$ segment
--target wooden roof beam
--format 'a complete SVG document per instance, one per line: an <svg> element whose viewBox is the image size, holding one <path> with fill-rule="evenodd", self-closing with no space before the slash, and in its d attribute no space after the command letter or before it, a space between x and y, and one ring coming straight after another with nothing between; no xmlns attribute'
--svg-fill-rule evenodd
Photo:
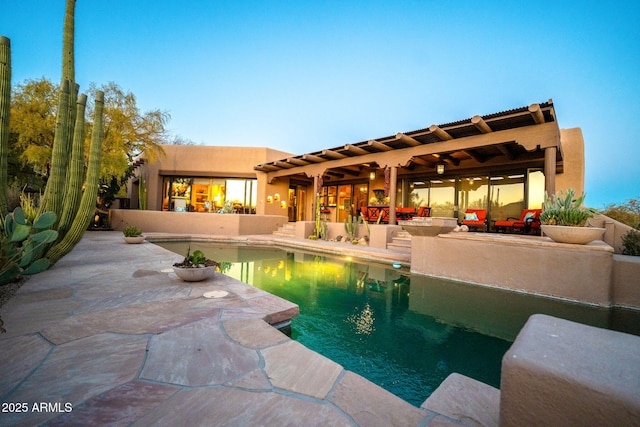
<svg viewBox="0 0 640 427"><path fill-rule="evenodd" d="M379 151L389 151L393 150L393 148L386 145L375 140L370 140L366 143L371 147L374 148Z"/></svg>
<svg viewBox="0 0 640 427"><path fill-rule="evenodd" d="M322 155L323 155L332 159L339 159L347 157L346 155L339 153L333 150L329 150L327 149L322 151Z"/></svg>
<svg viewBox="0 0 640 427"><path fill-rule="evenodd" d="M483 133L488 133L492 132L492 130L489 125L485 122L483 118L477 115L473 117L472 116L471 122L475 127Z"/></svg>
<svg viewBox="0 0 640 427"><path fill-rule="evenodd" d="M309 154L304 154L302 157L303 159L313 163L319 163L327 161L328 160L315 155Z"/></svg>
<svg viewBox="0 0 640 427"><path fill-rule="evenodd" d="M397 133L395 138L400 141L409 146L417 146L421 144L420 142L412 137L411 137L399 132L400 133Z"/></svg>
<svg viewBox="0 0 640 427"><path fill-rule="evenodd" d="M540 105L536 103L529 106L528 109L534 120L536 124L543 124L545 121Z"/></svg>
<svg viewBox="0 0 640 427"><path fill-rule="evenodd" d="M438 126L434 124L429 127L429 131L441 140L444 141L448 140L452 140L454 138L448 133L442 129Z"/></svg>
<svg viewBox="0 0 640 427"><path fill-rule="evenodd" d="M459 159L455 158L448 154L441 154L440 157L440 159L455 166L459 166L460 162L460 160Z"/></svg>
<svg viewBox="0 0 640 427"><path fill-rule="evenodd" d="M332 170L344 175L357 176L361 175L360 174L360 169L356 170L344 167L339 167L337 168L333 168Z"/></svg>
<svg viewBox="0 0 640 427"><path fill-rule="evenodd" d="M413 157L411 160L412 163L423 166L426 166L430 168L434 167L436 163L434 162L430 162L419 157Z"/></svg>
<svg viewBox="0 0 640 427"><path fill-rule="evenodd" d="M281 168L290 168L295 167L295 164L290 163L285 161L278 160L274 162L273 162L275 166L277 166Z"/></svg>
<svg viewBox="0 0 640 427"><path fill-rule="evenodd" d="M517 157L514 153L507 145L503 144L498 144L497 147L501 152L504 155L510 160L513 160Z"/></svg>
<svg viewBox="0 0 640 427"><path fill-rule="evenodd" d="M304 166L309 164L310 162L300 159L302 158L296 157L291 157L286 160L288 163L299 166Z"/></svg>
<svg viewBox="0 0 640 427"><path fill-rule="evenodd" d="M462 150L463 154L464 153L470 157L474 160L479 163L484 163L486 160L487 159L483 156L476 154L474 151L470 150Z"/></svg>
<svg viewBox="0 0 640 427"><path fill-rule="evenodd" d="M344 147L346 151L350 152L357 155L361 155L372 154L367 151L359 147L355 146L351 144L346 144Z"/></svg>

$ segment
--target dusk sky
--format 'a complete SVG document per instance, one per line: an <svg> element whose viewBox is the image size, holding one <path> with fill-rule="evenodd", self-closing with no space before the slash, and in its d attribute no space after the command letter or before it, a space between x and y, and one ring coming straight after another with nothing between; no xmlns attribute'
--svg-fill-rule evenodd
<svg viewBox="0 0 640 427"><path fill-rule="evenodd" d="M497 112L553 99L560 128L581 127L585 141L587 205L598 208L640 197L640 1L447 2L443 1L342 1L78 0L76 8L76 80L85 91L91 81L99 85L113 82L135 94L141 111L160 109L171 113L170 132L203 145L263 146L298 154L330 148ZM0 34L12 39L12 84L45 77L57 83L60 79L64 0L0 0Z"/></svg>

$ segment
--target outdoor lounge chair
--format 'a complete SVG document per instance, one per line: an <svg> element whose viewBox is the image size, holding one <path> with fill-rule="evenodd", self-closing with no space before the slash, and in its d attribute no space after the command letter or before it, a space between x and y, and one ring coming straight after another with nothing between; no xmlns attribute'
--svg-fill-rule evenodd
<svg viewBox="0 0 640 427"><path fill-rule="evenodd" d="M425 206L421 206L418 208L417 217L430 217L431 207Z"/></svg>
<svg viewBox="0 0 640 427"><path fill-rule="evenodd" d="M533 233L537 234L540 229L540 219L541 209L523 209L519 218L510 217L505 220L499 220L495 222L495 230L501 232L520 232L526 234Z"/></svg>
<svg viewBox="0 0 640 427"><path fill-rule="evenodd" d="M486 210L476 209L466 209L464 217L462 224L468 226L470 230L476 230L480 227L483 227L486 231L486 222L487 220L486 215L487 215Z"/></svg>

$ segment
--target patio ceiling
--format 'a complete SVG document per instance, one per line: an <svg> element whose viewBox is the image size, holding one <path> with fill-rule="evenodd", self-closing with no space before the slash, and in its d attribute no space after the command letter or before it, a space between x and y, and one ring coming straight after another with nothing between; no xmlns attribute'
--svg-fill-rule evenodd
<svg viewBox="0 0 640 427"><path fill-rule="evenodd" d="M520 164L542 163L544 156L544 147L559 146L559 132L552 100L548 102L472 118L450 123L430 126L426 128L361 142L304 154L255 166L255 170L266 172L271 182L276 177L297 175L301 180L313 176L322 175L330 179L353 179L366 176L375 167L398 166L403 170L399 173L434 172L437 163L441 162L454 169L474 169L488 167L507 167ZM561 150L557 155L561 164Z"/></svg>

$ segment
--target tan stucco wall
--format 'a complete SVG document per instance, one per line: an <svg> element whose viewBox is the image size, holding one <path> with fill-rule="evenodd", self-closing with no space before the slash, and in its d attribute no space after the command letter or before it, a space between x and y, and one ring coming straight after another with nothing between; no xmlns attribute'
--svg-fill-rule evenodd
<svg viewBox="0 0 640 427"><path fill-rule="evenodd" d="M203 213L181 212L168 212L128 209L114 209L109 211L109 222L112 229L120 231L132 224L142 229L143 233L150 232L176 233L189 235L196 234L222 236L232 236L262 234L270 234L288 221L286 216L267 215L263 216L236 214Z"/></svg>
<svg viewBox="0 0 640 427"><path fill-rule="evenodd" d="M531 236L519 237L515 236L467 232L445 234L434 237L412 236L411 271L416 273L521 291L536 294L606 306L612 305L612 294L613 248L598 240L588 245L572 245L555 243L546 238Z"/></svg>
<svg viewBox="0 0 640 427"><path fill-rule="evenodd" d="M618 255L614 255L613 274L613 298L615 305L636 308L640 308L640 257L636 256Z"/></svg>
<svg viewBox="0 0 640 427"><path fill-rule="evenodd" d="M556 191L572 188L579 194L584 193L585 167L584 140L581 128L572 128L570 129L561 129L560 134L563 159L563 173L556 175Z"/></svg>
<svg viewBox="0 0 640 427"><path fill-rule="evenodd" d="M136 175L145 177L147 185L147 205L149 210L160 210L162 201L162 176L167 175L192 177L197 176L208 177L251 178L258 179L258 188L265 192L258 192L258 206L261 194L269 194L271 187L266 182L266 174L254 170L255 165L276 160L292 155L285 152L262 147L201 146L162 145L165 154L138 167ZM268 208L263 205L264 213L281 215L280 206L272 206ZM279 192L286 197L286 192L282 192L281 188L288 188L282 180L275 185L275 189L272 193ZM132 202L137 199L137 194L132 194L130 189L130 195ZM137 207L137 202L132 204Z"/></svg>

